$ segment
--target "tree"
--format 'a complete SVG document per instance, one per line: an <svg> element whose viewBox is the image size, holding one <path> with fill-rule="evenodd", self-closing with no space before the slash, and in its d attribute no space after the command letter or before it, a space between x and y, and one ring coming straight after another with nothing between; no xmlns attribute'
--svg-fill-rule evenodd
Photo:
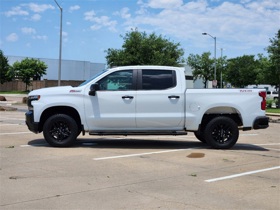
<svg viewBox="0 0 280 210"><path fill-rule="evenodd" d="M242 57L232 58L234 59L229 59L225 71L225 78L227 82L230 82L233 86L242 88L248 85L255 84L257 83L257 62L254 58L254 55L243 55Z"/></svg>
<svg viewBox="0 0 280 210"><path fill-rule="evenodd" d="M266 78L269 83L269 84L274 85L278 88L278 108L280 108L280 102L279 98L280 94L280 29L279 29L274 38L270 39L270 44L267 49L271 63L271 65L266 72Z"/></svg>
<svg viewBox="0 0 280 210"><path fill-rule="evenodd" d="M26 90L29 85L31 85L33 79L39 79L42 75L46 74L47 65L43 62L38 59L32 59L34 58L28 59L30 58L26 58L20 62L16 61L13 65L11 69L10 74L15 78L21 79L26 85Z"/></svg>
<svg viewBox="0 0 280 210"><path fill-rule="evenodd" d="M210 58L211 53L210 52L206 52L201 55L202 56L198 55L190 54L187 59L187 63L193 70L193 74L194 80L198 79L199 78L203 80L204 88L207 88L207 84L209 80L210 81L214 79L214 67L213 69L214 60Z"/></svg>
<svg viewBox="0 0 280 210"><path fill-rule="evenodd" d="M11 79L8 74L10 66L8 62L8 58L4 56L3 52L2 51L1 49L0 51L0 83L2 84L6 82L11 81Z"/></svg>
<svg viewBox="0 0 280 210"><path fill-rule="evenodd" d="M258 59L256 60L257 64L256 69L257 74L256 75L256 85L261 84L269 84L268 80L267 79L267 72L268 72L271 65L269 58L265 57L261 54L258 54Z"/></svg>
<svg viewBox="0 0 280 210"><path fill-rule="evenodd" d="M167 39L163 38L162 36L158 36L154 33L148 35L144 32L140 32L136 30L126 33L125 36L120 36L123 38L124 42L121 49L114 49L110 48L106 51L107 53L106 59L108 66L112 67L113 66L143 65L157 65L176 66L180 66L184 59L182 57L184 53L182 48L180 48L180 43L173 43Z"/></svg>

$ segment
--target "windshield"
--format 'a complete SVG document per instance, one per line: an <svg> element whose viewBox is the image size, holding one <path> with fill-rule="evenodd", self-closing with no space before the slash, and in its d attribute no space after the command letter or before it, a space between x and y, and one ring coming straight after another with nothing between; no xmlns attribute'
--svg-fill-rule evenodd
<svg viewBox="0 0 280 210"><path fill-rule="evenodd" d="M96 78L108 70L104 70L100 72L89 79L80 84L78 87L80 87L87 84L91 81Z"/></svg>

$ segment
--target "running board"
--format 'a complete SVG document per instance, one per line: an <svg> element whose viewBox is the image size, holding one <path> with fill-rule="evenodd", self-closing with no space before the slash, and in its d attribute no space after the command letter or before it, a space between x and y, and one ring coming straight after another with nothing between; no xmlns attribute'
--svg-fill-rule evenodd
<svg viewBox="0 0 280 210"><path fill-rule="evenodd" d="M185 131L152 131L148 132L142 131L144 132L136 131L91 131L90 130L89 135L121 135L125 136L130 135L176 135L187 135L187 132Z"/></svg>

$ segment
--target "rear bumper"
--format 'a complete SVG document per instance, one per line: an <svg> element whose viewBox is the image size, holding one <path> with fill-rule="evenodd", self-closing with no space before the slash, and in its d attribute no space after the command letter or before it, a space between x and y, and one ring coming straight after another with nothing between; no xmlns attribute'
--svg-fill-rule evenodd
<svg viewBox="0 0 280 210"><path fill-rule="evenodd" d="M25 114L26 120L26 124L29 130L35 133L39 133L39 123L34 122L34 118L33 111L29 110L31 111L26 112Z"/></svg>
<svg viewBox="0 0 280 210"><path fill-rule="evenodd" d="M261 116L263 117L258 117L254 120L253 129L264 129L269 127L269 118L265 116Z"/></svg>

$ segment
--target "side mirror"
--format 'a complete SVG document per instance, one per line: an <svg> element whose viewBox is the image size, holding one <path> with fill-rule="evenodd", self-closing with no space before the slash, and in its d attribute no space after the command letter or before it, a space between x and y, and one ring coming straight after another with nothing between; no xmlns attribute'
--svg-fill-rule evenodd
<svg viewBox="0 0 280 210"><path fill-rule="evenodd" d="M96 95L96 91L98 91L100 89L99 84L95 83L91 85L90 88L89 95L94 96Z"/></svg>

